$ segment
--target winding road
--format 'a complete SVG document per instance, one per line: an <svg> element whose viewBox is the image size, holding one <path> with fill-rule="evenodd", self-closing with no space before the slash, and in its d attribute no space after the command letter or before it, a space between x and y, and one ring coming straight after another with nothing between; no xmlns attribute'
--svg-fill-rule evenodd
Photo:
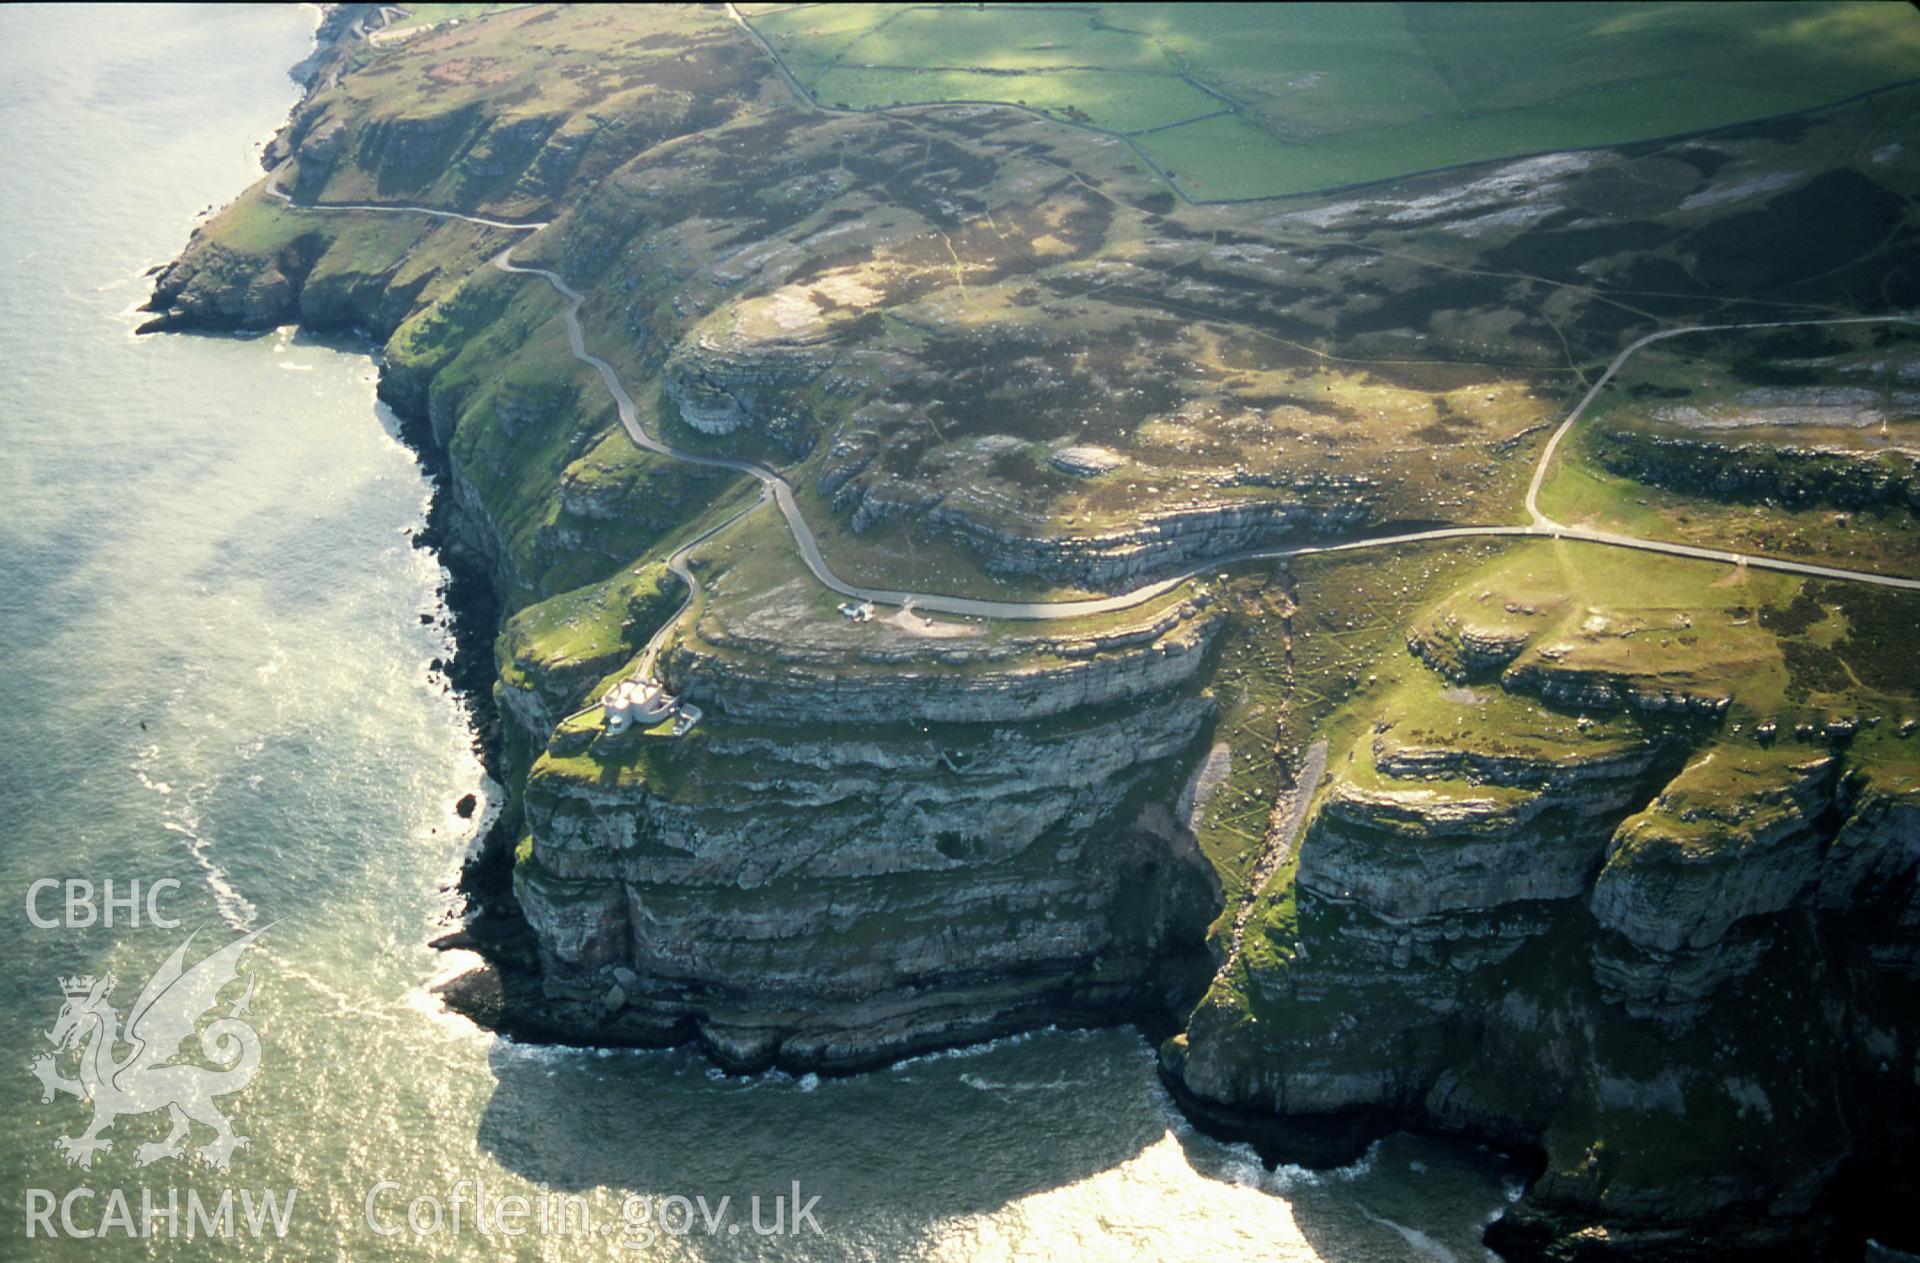
<svg viewBox="0 0 1920 1263"><path fill-rule="evenodd" d="M971 617L1029 621L1069 619L1128 609L1167 593L1197 575L1227 565L1466 538L1546 537L1909 590L1920 590L1920 580L1673 543L1560 524L1539 511L1538 495L1559 444L1633 353L1654 342L1696 332L1889 322L1920 324L1910 316L1862 317L1685 326L1648 335L1624 348L1551 435L1536 466L1525 499L1532 524L1521 526L1461 526L1355 539L1339 543L1261 548L1213 557L1160 580L1106 597L1047 602L995 600L870 587L845 581L829 567L786 479L758 463L678 449L649 433L641 423L636 403L613 365L587 348L579 312L586 298L552 270L513 262L511 245L493 258L493 266L506 273L541 277L565 300L563 316L572 355L597 371L615 401L622 426L636 446L679 461L743 473L759 481L761 497L689 541L665 562L687 586L689 604L700 587L686 560L694 548L763 503L772 502L785 519L805 567L821 584L841 595L878 604ZM501 220L414 204L298 203L281 187L278 169L270 174L267 192L298 210L310 212L419 214L501 230L534 233L548 223ZM643 664L650 667L661 637L654 638Z"/></svg>

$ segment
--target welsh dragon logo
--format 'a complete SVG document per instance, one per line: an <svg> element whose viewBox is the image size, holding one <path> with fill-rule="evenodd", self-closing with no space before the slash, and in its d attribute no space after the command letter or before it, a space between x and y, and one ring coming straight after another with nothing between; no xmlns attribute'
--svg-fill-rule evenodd
<svg viewBox="0 0 1920 1263"><path fill-rule="evenodd" d="M269 926L235 940L187 967L184 958L198 930L181 943L146 983L128 1013L123 1034L118 1011L108 1002L115 978L62 978L66 1000L48 1037L55 1050L35 1057L29 1067L43 1085L43 1104L65 1092L93 1104L92 1122L77 1136L60 1135L54 1142L69 1164L90 1168L96 1151L111 1151L112 1141L101 1136L120 1117L168 1110L172 1126L164 1139L140 1145L135 1154L140 1166L183 1154L192 1121L214 1129L214 1138L196 1151L204 1161L225 1172L235 1149L249 1145L213 1103L248 1086L259 1069L261 1048L257 1033L239 1016L248 1012L254 985L253 972L246 971L246 991L201 1031L200 1019L213 1010L220 992L242 976L237 967L242 954ZM186 1042L197 1035L200 1052L218 1068L178 1061ZM59 1059L78 1051L77 1078L60 1074Z"/></svg>

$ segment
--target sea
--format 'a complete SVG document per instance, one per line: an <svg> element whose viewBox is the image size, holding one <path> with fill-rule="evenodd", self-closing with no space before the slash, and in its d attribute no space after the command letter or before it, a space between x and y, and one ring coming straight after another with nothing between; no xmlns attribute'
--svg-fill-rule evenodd
<svg viewBox="0 0 1920 1263"><path fill-rule="evenodd" d="M692 1051L617 1051L511 1043L443 1010L429 988L466 961L426 945L449 927L459 866L497 794L476 755L470 718L431 665L453 652L436 556L414 546L431 490L375 393L375 348L280 332L248 337L134 335L151 268L177 254L196 222L260 177L259 152L299 94L286 69L308 52L317 16L312 6L0 6L0 649L0 1259L492 1260L497 1259L1486 1260L1480 1230L1519 1191L1496 1155L1458 1144L1398 1135L1341 1171L1266 1170L1249 1150L1195 1134L1158 1085L1151 1046L1132 1029L1034 1032L850 1077L727 1076ZM178 1009L253 1032L258 1064L229 1095L211 1095L207 1069L111 1073L150 1045L179 1038ZM190 1029L175 1061L212 1067ZM88 1022L104 1006L116 1016L112 1049ZM170 1104L187 1110L183 1144L169 1146ZM222 978L187 967L225 951Z"/></svg>

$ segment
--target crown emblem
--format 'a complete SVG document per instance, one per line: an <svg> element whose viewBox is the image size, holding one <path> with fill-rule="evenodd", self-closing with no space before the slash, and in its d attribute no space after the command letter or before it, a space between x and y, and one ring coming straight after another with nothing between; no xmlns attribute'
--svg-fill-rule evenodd
<svg viewBox="0 0 1920 1263"><path fill-rule="evenodd" d="M96 982L96 977L92 975L63 977L59 980L63 991L70 998L84 998L90 994ZM112 984L112 979L109 974L107 981L108 989Z"/></svg>

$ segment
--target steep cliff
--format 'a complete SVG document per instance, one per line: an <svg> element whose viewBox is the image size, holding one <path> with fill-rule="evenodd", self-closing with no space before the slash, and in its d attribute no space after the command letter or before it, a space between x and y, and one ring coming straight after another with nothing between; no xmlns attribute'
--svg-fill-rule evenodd
<svg viewBox="0 0 1920 1263"><path fill-rule="evenodd" d="M1096 1020L1160 1010L1194 986L1200 933L1217 906L1206 866L1163 805L1211 711L1205 699L1189 695L1064 723L769 727L711 719L677 743L630 737L627 749L608 749L603 735L578 754L547 753L533 767L526 793L530 840L516 870L515 891L539 937L547 993L582 1033L605 1038L666 1039L694 1032L727 1065L849 1069L1045 1021Z"/></svg>
<svg viewBox="0 0 1920 1263"><path fill-rule="evenodd" d="M1903 1015L1920 995L1920 962L1912 936L1920 796L1909 687L1878 692L1880 645L1841 642L1842 674L1808 685L1810 615L1782 613L1809 599L1794 581L1760 581L1685 562L1639 563L1633 583L1534 552L1486 569L1416 622L1396 684L1354 712L1349 746L1318 793L1296 865L1268 888L1244 949L1162 1056L1167 1075L1203 1118L1256 1137L1275 1154L1339 1160L1385 1128L1409 1125L1460 1132L1530 1155L1540 1174L1488 1236L1505 1251L1554 1258L1804 1257L1838 1247L1861 1222L1863 1199L1897 1187L1914 1150L1920 1043ZM1874 598L1854 595L1830 606L1869 625Z"/></svg>

